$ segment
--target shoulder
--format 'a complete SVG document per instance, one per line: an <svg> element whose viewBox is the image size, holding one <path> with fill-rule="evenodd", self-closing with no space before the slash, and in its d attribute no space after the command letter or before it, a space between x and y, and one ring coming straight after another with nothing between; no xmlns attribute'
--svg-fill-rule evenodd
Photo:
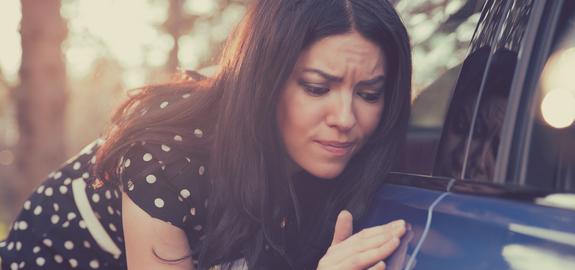
<svg viewBox="0 0 575 270"><path fill-rule="evenodd" d="M172 137L172 142L144 142L132 144L120 161L120 175L123 191L141 208L151 216L182 228L199 225L204 213L204 207L208 196L209 186L207 157L204 153L184 151L181 142L186 138L181 135L177 134Z"/></svg>

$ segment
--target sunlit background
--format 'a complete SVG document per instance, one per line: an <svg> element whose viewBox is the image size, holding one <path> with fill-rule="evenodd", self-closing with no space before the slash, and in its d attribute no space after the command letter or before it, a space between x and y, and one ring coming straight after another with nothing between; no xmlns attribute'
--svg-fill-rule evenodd
<svg viewBox="0 0 575 270"><path fill-rule="evenodd" d="M249 0L66 0L58 1L50 0L61 5L60 14L67 26L66 36L61 46L66 71L65 131L61 134L65 143L62 157L69 157L102 133L114 108L126 95L127 90L147 84L169 80L178 69L199 69L213 65L224 41L245 12L245 7ZM427 90L431 91L442 85L432 85L439 77L452 82L457 78L459 67L467 52L468 45L479 17L478 11L481 7L482 0L389 0L396 6L408 28L412 41L414 66L414 97ZM22 63L22 48L20 32L21 12L21 0L1 0L0 5L0 120L0 239L4 235L6 226L14 217L25 196L41 179L26 179L26 173L18 170L16 164L18 160L17 147L22 138L18 126L17 105L15 101L21 81L19 70ZM438 121L424 119L421 124L425 125L427 121Z"/></svg>

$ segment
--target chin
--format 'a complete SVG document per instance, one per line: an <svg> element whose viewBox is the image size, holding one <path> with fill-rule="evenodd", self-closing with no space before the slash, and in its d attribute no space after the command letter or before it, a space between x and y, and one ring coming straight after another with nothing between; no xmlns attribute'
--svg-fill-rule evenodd
<svg viewBox="0 0 575 270"><path fill-rule="evenodd" d="M337 177L343 172L344 166L338 166L330 165L332 166L327 165L329 166L316 166L309 168L304 168L307 172L316 177L324 179L332 179Z"/></svg>

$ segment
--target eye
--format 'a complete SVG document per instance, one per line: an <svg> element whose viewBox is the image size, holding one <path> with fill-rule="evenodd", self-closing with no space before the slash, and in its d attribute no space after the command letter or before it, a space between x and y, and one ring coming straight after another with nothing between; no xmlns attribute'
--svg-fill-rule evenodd
<svg viewBox="0 0 575 270"><path fill-rule="evenodd" d="M366 101L370 103L376 103L381 98L382 94L381 92L358 92L357 95L358 95Z"/></svg>
<svg viewBox="0 0 575 270"><path fill-rule="evenodd" d="M300 82L300 84L302 87L309 95L314 96L321 96L327 93L330 89L325 87L311 85L306 83Z"/></svg>

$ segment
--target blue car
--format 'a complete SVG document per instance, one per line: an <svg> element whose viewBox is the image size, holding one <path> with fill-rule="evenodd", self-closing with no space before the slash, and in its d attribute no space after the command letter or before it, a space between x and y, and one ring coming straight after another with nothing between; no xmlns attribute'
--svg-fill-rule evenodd
<svg viewBox="0 0 575 270"><path fill-rule="evenodd" d="M409 135L401 162L380 188L370 211L358 229L386 223L399 218L405 219L410 227L399 248L387 261L388 269L478 269L575 269L575 0L487 0L478 14L479 19L464 62L456 68L453 84L448 87L432 87L414 101ZM431 116L441 120L427 123L420 118Z"/></svg>

